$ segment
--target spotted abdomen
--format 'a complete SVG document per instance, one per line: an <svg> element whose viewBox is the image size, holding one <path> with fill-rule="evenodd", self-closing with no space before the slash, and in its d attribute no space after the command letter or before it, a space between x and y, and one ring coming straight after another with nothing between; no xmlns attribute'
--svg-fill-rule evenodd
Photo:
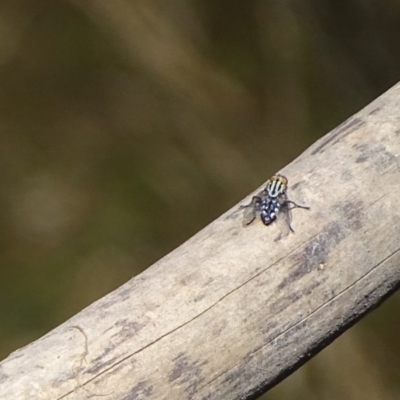
<svg viewBox="0 0 400 400"><path fill-rule="evenodd" d="M261 207L261 211L260 215L263 223L266 225L268 225L275 221L279 213L281 206L281 204L277 198L265 198L262 202Z"/></svg>

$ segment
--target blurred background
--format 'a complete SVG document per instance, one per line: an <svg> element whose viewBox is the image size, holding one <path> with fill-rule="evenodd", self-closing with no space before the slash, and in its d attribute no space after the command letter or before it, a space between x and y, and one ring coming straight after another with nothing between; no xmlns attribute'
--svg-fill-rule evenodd
<svg viewBox="0 0 400 400"><path fill-rule="evenodd" d="M315 141L398 81L400 74L400 2L393 0L280 0L68 0L2 0L0 10L0 359L34 340L154 263L248 194ZM262 398L270 400L303 399L342 400L399 399L400 383L399 296L394 296L306 365Z"/></svg>

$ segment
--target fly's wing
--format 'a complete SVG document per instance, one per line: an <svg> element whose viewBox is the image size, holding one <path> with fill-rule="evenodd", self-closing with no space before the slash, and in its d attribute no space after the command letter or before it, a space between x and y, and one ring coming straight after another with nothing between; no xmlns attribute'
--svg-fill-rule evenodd
<svg viewBox="0 0 400 400"><path fill-rule="evenodd" d="M243 226L247 226L249 225L260 215L261 211L262 198L261 197L262 192L258 195L253 197L251 201L248 205L244 205L240 207L244 209L243 216L243 223L242 221Z"/></svg>
<svg viewBox="0 0 400 400"><path fill-rule="evenodd" d="M281 195L278 199L280 203L280 209L278 215L277 214L276 224L282 236L288 236L290 232L294 232L291 225L292 217L291 209L287 200L287 199L286 195Z"/></svg>
<svg viewBox="0 0 400 400"><path fill-rule="evenodd" d="M280 208L280 212L277 219L283 236L287 236L290 232L295 233L291 225L292 217L292 209L299 208L308 210L311 209L307 206L300 205L288 199L286 194L284 194L279 197L279 201L281 205Z"/></svg>

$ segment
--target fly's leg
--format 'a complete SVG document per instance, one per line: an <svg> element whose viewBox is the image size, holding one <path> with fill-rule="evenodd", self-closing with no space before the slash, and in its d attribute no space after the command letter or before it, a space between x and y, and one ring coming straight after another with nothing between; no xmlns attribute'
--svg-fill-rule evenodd
<svg viewBox="0 0 400 400"><path fill-rule="evenodd" d="M253 196L251 202L249 204L245 205L240 205L239 208L242 209L249 208L247 207L254 206L260 204L261 204L262 200L260 196Z"/></svg>
<svg viewBox="0 0 400 400"><path fill-rule="evenodd" d="M287 221L290 231L290 232L295 233L294 229L293 229L291 224L292 220L292 214L291 210L296 207L289 208L289 203L291 203L291 201L286 201L287 213Z"/></svg>
<svg viewBox="0 0 400 400"><path fill-rule="evenodd" d="M300 208L309 210L310 208L311 207L307 206L300 205L290 200L286 200L286 204L291 205L293 206L288 209L291 210L296 208Z"/></svg>

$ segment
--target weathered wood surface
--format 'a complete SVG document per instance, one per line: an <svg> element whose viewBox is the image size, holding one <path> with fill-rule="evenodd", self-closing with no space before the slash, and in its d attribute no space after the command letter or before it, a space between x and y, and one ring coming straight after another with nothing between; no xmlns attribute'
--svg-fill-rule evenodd
<svg viewBox="0 0 400 400"><path fill-rule="evenodd" d="M293 371L398 287L400 276L400 111L400 86L398 85L314 144L281 172L289 178L289 197L298 202L311 206L311 211L293 210L293 225L296 233L280 239L277 226L266 227L260 223L243 228L236 206L146 271L86 309L39 340L13 353L0 364L0 400L41 399L87 399L98 396L105 399L194 399L242 399L259 394Z"/></svg>

